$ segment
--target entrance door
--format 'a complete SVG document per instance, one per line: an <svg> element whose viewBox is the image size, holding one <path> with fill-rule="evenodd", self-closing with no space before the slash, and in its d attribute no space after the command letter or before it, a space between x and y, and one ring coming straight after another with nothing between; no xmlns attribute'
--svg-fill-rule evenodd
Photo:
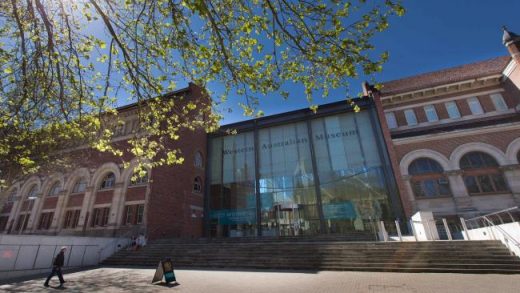
<svg viewBox="0 0 520 293"><path fill-rule="evenodd" d="M300 210L298 204L288 203L283 203L275 206L275 216L279 229L279 236L297 236L301 234Z"/></svg>

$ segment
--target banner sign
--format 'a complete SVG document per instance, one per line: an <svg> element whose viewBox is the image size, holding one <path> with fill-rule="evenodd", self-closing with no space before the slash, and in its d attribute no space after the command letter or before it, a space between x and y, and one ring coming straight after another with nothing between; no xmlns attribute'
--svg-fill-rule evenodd
<svg viewBox="0 0 520 293"><path fill-rule="evenodd" d="M344 202L323 204L323 210L324 218L333 220L336 219L355 219L357 216L353 203L349 201Z"/></svg>
<svg viewBox="0 0 520 293"><path fill-rule="evenodd" d="M237 210L232 209L214 210L210 212L210 218L218 220L219 224L225 225L240 224L252 224L256 223L256 211L255 207L250 209L235 209Z"/></svg>

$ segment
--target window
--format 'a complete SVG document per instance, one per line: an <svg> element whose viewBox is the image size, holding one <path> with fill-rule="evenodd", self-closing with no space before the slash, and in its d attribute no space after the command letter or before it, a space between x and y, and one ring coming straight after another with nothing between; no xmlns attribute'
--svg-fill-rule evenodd
<svg viewBox="0 0 520 293"><path fill-rule="evenodd" d="M34 184L30 190L27 195L27 199L32 200L37 198L38 197L37 192L37 186L35 185Z"/></svg>
<svg viewBox="0 0 520 293"><path fill-rule="evenodd" d="M142 224L143 222L144 208L144 204L140 204L138 205L127 205L125 209L125 213L123 218L124 222L123 224L126 225L131 225Z"/></svg>
<svg viewBox="0 0 520 293"><path fill-rule="evenodd" d="M144 185L148 183L148 173L146 170L143 175L142 173L140 177L139 174L140 176L139 172L134 173L134 175L132 176L130 184L133 186L138 185ZM132 179L132 178L136 178L134 179Z"/></svg>
<svg viewBox="0 0 520 293"><path fill-rule="evenodd" d="M193 192L200 193L202 192L202 181L199 176L194 179Z"/></svg>
<svg viewBox="0 0 520 293"><path fill-rule="evenodd" d="M80 210L78 209L76 210L68 210L65 215L65 219L63 228L72 228L70 229L76 228L79 222L80 212Z"/></svg>
<svg viewBox="0 0 520 293"><path fill-rule="evenodd" d="M423 107L425 108L424 109L428 122L434 122L439 120L438 117L436 110L434 105L427 105Z"/></svg>
<svg viewBox="0 0 520 293"><path fill-rule="evenodd" d="M59 181L58 181L54 183L51 188L49 192L48 196L57 196L61 190L60 183Z"/></svg>
<svg viewBox="0 0 520 293"><path fill-rule="evenodd" d="M85 192L86 186L87 184L84 178L81 178L77 180L73 188L72 194L73 193L80 193Z"/></svg>
<svg viewBox="0 0 520 293"><path fill-rule="evenodd" d="M16 231L22 231L26 230L30 214L21 214L18 219L18 221L16 227Z"/></svg>
<svg viewBox="0 0 520 293"><path fill-rule="evenodd" d="M459 110L455 101L449 101L451 102L446 102L445 105L449 118L454 119L460 118L461 116Z"/></svg>
<svg viewBox="0 0 520 293"><path fill-rule="evenodd" d="M8 202L11 202L15 200L17 194L17 190L15 189L13 190L12 190L7 199Z"/></svg>
<svg viewBox="0 0 520 293"><path fill-rule="evenodd" d="M0 219L0 233L6 229L9 217L10 216L1 216Z"/></svg>
<svg viewBox="0 0 520 293"><path fill-rule="evenodd" d="M502 95L498 93L497 94L493 94L490 96L495 107L496 111L505 111L509 108L508 107L504 100Z"/></svg>
<svg viewBox="0 0 520 293"><path fill-rule="evenodd" d="M470 152L462 157L460 161L460 166L463 171L464 169L464 182L467 189L470 194L481 194L490 193L505 192L509 190L503 176L498 164L494 158L487 154L482 152Z"/></svg>
<svg viewBox="0 0 520 293"><path fill-rule="evenodd" d="M93 215L91 225L92 227L99 226L106 226L108 222L109 212L110 214L110 209L111 208L108 207L104 208L95 208L93 211Z"/></svg>
<svg viewBox="0 0 520 293"><path fill-rule="evenodd" d="M396 128L398 127L396 119L395 114L394 112L386 112L385 115L388 126L391 129Z"/></svg>
<svg viewBox="0 0 520 293"><path fill-rule="evenodd" d="M413 191L416 197L432 197L447 196L451 195L449 182L443 172L442 166L434 160L427 158L420 158L413 161L408 168L409 174L412 176L411 181Z"/></svg>
<svg viewBox="0 0 520 293"><path fill-rule="evenodd" d="M50 228L54 214L53 212L48 212L46 213L42 213L40 217L40 220L38 225L38 229L41 230L47 230Z"/></svg>
<svg viewBox="0 0 520 293"><path fill-rule="evenodd" d="M417 124L417 121L415 113L413 109L408 109L404 111L405 116L407 124L411 126Z"/></svg>
<svg viewBox="0 0 520 293"><path fill-rule="evenodd" d="M472 97L472 98L467 99L469 107L473 115L477 115L482 114L484 113L478 98L476 97Z"/></svg>
<svg viewBox="0 0 520 293"><path fill-rule="evenodd" d="M115 183L115 175L112 173L108 173L110 174L106 175L101 184L100 189L108 189L113 187Z"/></svg>
<svg viewBox="0 0 520 293"><path fill-rule="evenodd" d="M203 160L202 155L201 153L197 151L195 154L194 159L194 166L198 168L203 168Z"/></svg>

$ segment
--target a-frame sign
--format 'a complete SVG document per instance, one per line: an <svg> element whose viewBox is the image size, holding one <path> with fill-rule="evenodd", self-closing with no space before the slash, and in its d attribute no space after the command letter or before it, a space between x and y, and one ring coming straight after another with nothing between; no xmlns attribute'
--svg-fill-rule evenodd
<svg viewBox="0 0 520 293"><path fill-rule="evenodd" d="M167 259L160 261L157 268L153 278L152 283L154 283L162 281L164 276L164 279L167 285L168 284L172 282L176 282L176 278L173 269L173 265L171 261L171 259L167 258Z"/></svg>

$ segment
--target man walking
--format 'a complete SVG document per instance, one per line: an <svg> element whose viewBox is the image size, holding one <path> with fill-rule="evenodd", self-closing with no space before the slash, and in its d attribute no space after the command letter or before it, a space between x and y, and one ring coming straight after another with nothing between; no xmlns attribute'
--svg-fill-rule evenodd
<svg viewBox="0 0 520 293"><path fill-rule="evenodd" d="M54 259L52 271L45 281L44 286L47 287L49 286L49 282L52 277L56 274L57 274L60 282L60 286L58 287L63 287L63 283L65 283L65 281L63 278L62 274L61 269L64 264L64 254L67 248L66 247L62 247L59 252Z"/></svg>

